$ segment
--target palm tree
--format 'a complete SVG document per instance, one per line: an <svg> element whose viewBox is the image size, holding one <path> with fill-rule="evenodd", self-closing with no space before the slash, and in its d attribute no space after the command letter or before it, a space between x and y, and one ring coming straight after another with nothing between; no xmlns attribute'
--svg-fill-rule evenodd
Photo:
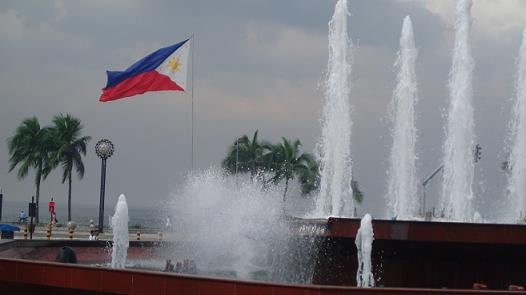
<svg viewBox="0 0 526 295"><path fill-rule="evenodd" d="M71 221L71 203L72 181L72 172L74 167L80 180L83 178L85 169L82 159L82 155L86 155L86 147L91 137L87 136L81 136L81 131L83 127L80 120L69 115L70 114L63 115L61 114L54 117L53 122L54 123L53 130L56 147L54 159L57 163L60 163L63 169L62 184L68 179L68 221Z"/></svg>
<svg viewBox="0 0 526 295"><path fill-rule="evenodd" d="M356 202L360 204L361 203L362 203L364 197L362 192L359 188L358 181L357 181L353 179L351 181L351 185L353 193L353 197Z"/></svg>
<svg viewBox="0 0 526 295"><path fill-rule="evenodd" d="M285 178L285 190L283 196L284 202L288 191L288 185L290 180L297 176L301 187L302 194L307 195L319 190L320 178L320 166L313 155L309 153L300 153L299 148L301 144L300 140L291 141L282 137L282 142L278 144L272 144L266 141L261 142L258 138L258 131L256 130L251 140L246 134L239 138L230 146L226 157L222 163L222 167L229 173L233 174L237 172L250 172L252 178L257 175L259 179L263 184L263 189L266 189L267 185L271 183L277 184ZM358 186L358 182L353 179L351 183L353 190L353 198L360 204L363 199L363 195ZM269 172L274 174L271 179L265 180L265 174L259 174L259 172Z"/></svg>
<svg viewBox="0 0 526 295"><path fill-rule="evenodd" d="M222 165L225 170L230 173L243 172L250 172L253 178L263 167L263 147L258 138L258 130L256 130L251 140L246 134L236 140L230 147L226 158L223 160Z"/></svg>
<svg viewBox="0 0 526 295"><path fill-rule="evenodd" d="M279 144L273 144L267 141L262 143L263 155L262 157L263 161L263 167L265 171L272 172L276 173L278 171L281 164L281 160L280 149ZM279 181L275 176L269 181L274 181L275 179Z"/></svg>
<svg viewBox="0 0 526 295"><path fill-rule="evenodd" d="M36 203L36 213L35 211L36 222L39 223L39 205L40 187L41 181L46 179L53 167L51 159L51 153L53 148L53 144L51 135L51 131L49 127L41 128L38 120L35 116L24 120L16 130L14 135L8 139L8 148L10 157L9 161L10 165L9 171L11 172L16 166L20 166L17 173L18 178L22 179L27 176L30 169L35 169Z"/></svg>
<svg viewBox="0 0 526 295"><path fill-rule="evenodd" d="M285 178L285 188L283 196L283 200L285 203L289 181L294 178L296 174L299 174L307 169L306 163L310 161L314 161L310 155L311 154L300 154L299 146L300 148L301 143L298 139L291 143L287 138L282 138L282 142L270 148L274 162L271 166L274 168L275 176L274 175L273 180L276 184Z"/></svg>
<svg viewBox="0 0 526 295"><path fill-rule="evenodd" d="M301 185L302 194L307 195L319 189L320 180L319 165L317 161L315 160L313 155L306 153L304 153L306 159L305 160L304 166L299 168L299 181Z"/></svg>

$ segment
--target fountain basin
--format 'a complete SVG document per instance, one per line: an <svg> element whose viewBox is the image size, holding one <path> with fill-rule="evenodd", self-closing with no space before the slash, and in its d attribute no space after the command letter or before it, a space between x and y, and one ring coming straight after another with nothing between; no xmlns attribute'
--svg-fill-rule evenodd
<svg viewBox="0 0 526 295"><path fill-rule="evenodd" d="M477 244L526 245L526 225L518 224L465 223L461 222L425 221L386 220L373 220L373 227L375 239L384 240L388 240L432 242L472 243ZM328 230L328 236L335 238L354 238L360 225L360 219L354 218L338 218L330 217L327 222Z"/></svg>
<svg viewBox="0 0 526 295"><path fill-rule="evenodd" d="M111 262L111 250L109 242L105 241L66 240L65 240L14 240L0 243L0 258L10 258L54 262L58 252L61 247L66 246L71 247L75 250L79 264L102 264ZM132 241L133 246L129 249L128 254L132 260L148 260L155 259L164 260L159 251L162 243L149 241Z"/></svg>
<svg viewBox="0 0 526 295"><path fill-rule="evenodd" d="M310 285L289 285L213 278L157 272L76 265L47 262L0 258L0 287L2 291L11 294L20 294L25 292L29 294L123 294L233 294L249 294L253 295L268 294L341 294L389 294L393 295L404 294L495 294L495 291L473 290L447 290L392 288L364 288ZM525 292L502 291L498 294L526 294Z"/></svg>
<svg viewBox="0 0 526 295"><path fill-rule="evenodd" d="M28 241L18 240L0 243L0 287L10 288L43 286L103 292L140 293L142 282L150 282L153 288L160 288L156 294L169 293L176 286L181 289L176 294L187 294L181 290L209 290L211 294L242 294L249 290L255 294L277 294L281 292L325 294L421 294L442 293L465 294L477 283L485 284L490 289L503 293L511 285L526 285L526 226L520 225L409 221L373 220L374 238L372 256L373 271L378 288L365 289L355 288L357 263L354 239L360 223L360 219L330 218L325 220L292 219L296 226L293 232L296 236L314 235L319 238L319 246L315 254L315 270L311 285L278 284L271 282L249 281L232 278L216 278L203 271L200 275L175 274L158 271L134 269L117 270L105 267L111 256L106 249L106 241L52 240ZM167 257L162 250L171 243L161 242L131 241L128 256L131 261L156 261L161 265ZM80 264L60 264L52 262L61 246L69 246L75 249ZM478 293L492 292L478 289ZM511 292L515 294L526 294L526 292Z"/></svg>
<svg viewBox="0 0 526 295"><path fill-rule="evenodd" d="M526 225L492 224L482 224L447 222L373 220L374 241L372 255L373 271L378 285L394 287L471 289L474 283L485 283L490 289L507 290L509 285L526 285ZM360 219L329 218L326 238L321 243L313 282L317 284L352 285L356 283L354 278L357 263L354 239L360 224Z"/></svg>

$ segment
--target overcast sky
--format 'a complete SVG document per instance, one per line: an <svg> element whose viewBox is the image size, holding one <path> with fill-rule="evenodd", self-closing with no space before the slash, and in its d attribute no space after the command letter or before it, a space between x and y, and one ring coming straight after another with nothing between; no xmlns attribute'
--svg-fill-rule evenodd
<svg viewBox="0 0 526 295"><path fill-rule="evenodd" d="M8 173L8 154L5 142L24 118L35 115L46 126L57 113L69 113L81 119L85 127L84 134L92 137L85 160L86 174L83 181L73 178L73 204L99 204L100 162L94 152L94 145L101 137L114 141L116 152L108 161L107 204L114 204L119 193L125 193L132 206L153 206L169 196L181 183L190 166L190 97L181 92L157 92L109 103L101 103L97 100L106 81L105 70L122 70L152 51L195 35L195 104L196 168L203 169L218 165L236 136L253 133L258 128L263 138L278 142L281 136L301 139L304 151L313 151L320 134L320 121L323 94L319 86L327 64L327 24L333 12L335 0L247 1L98 0L74 1L12 1L0 2L0 182L7 200L28 200L35 191L33 174L20 182L14 173ZM447 104L447 82L453 38L454 1L448 0L350 0L350 32L354 45L352 104L353 110L352 151L354 172L365 195L365 201L360 211L383 212L386 183L385 174L391 141L386 113L395 83L394 64L403 17L408 14L412 18L419 55L416 68L419 89L418 118L419 179L441 165L443 133L443 110ZM476 171L477 205L484 214L502 198L505 177L498 167L505 158L505 144L517 55L526 18L526 0L474 0L472 38L475 63L474 96L477 140L483 147L483 158ZM61 175L58 170L42 183L41 196L46 203L52 193L60 203L67 198L67 186L60 183ZM440 178L430 186L431 207L440 186Z"/></svg>

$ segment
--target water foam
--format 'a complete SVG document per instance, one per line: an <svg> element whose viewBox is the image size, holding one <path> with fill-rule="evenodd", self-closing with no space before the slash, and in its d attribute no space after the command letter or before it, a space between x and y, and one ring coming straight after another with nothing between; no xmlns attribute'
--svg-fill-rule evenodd
<svg viewBox="0 0 526 295"><path fill-rule="evenodd" d="M410 16L404 18L400 42L400 48L395 66L399 70L397 76L397 84L394 91L390 107L390 115L393 126L391 133L393 140L390 156L390 166L388 172L388 189L386 198L388 202L388 216L392 217L395 216L399 219L412 219L417 217L419 208L419 199L417 193L416 162L416 148L417 130L415 124L415 105L417 101L417 85L415 69L415 65L417 57L417 51L415 44L412 24Z"/></svg>
<svg viewBox="0 0 526 295"><path fill-rule="evenodd" d="M113 268L124 268L126 263L127 256L127 252L129 247L128 224L129 223L128 208L126 201L125 195L121 194L118 199L117 203L115 207L115 212L111 219L111 225L113 237L112 257L111 266Z"/></svg>
<svg viewBox="0 0 526 295"><path fill-rule="evenodd" d="M325 102L322 121L322 136L318 147L321 160L321 173L320 188L315 215L326 217L331 216L354 216L354 204L351 183L352 178L351 139L351 125L352 127L350 101L351 89L351 77L352 43L347 30L349 12L346 0L339 0L336 4L333 16L329 23L329 53L328 70L325 85Z"/></svg>
<svg viewBox="0 0 526 295"><path fill-rule="evenodd" d="M360 223L360 227L357 232L355 242L357 250L358 265L356 278L358 287L373 287L375 283L373 274L372 273L372 261L371 263L372 245L374 240L374 236L372 224L372 218L370 214L366 214L362 219Z"/></svg>
<svg viewBox="0 0 526 295"><path fill-rule="evenodd" d="M517 221L525 216L526 210L526 118L526 27L524 30L522 44L519 52L517 74L515 84L515 100L510 125L510 133L509 137L511 142L511 150L508 167L510 167L508 182L508 194L511 207L506 211L511 213L504 218L508 221Z"/></svg>
<svg viewBox="0 0 526 295"><path fill-rule="evenodd" d="M471 26L471 14L472 0L457 0L456 7L455 39L452 64L449 76L449 88L450 100L447 119L446 132L446 137L443 148L444 155L443 160L444 165L441 203L448 219L458 221L471 221L474 215L472 186L474 175L474 156L473 151L475 138L474 133L474 114L472 103L473 92L472 87L472 79L474 66L469 39Z"/></svg>
<svg viewBox="0 0 526 295"><path fill-rule="evenodd" d="M240 278L301 283L311 282L314 264L297 262L311 260L314 256L311 252L314 240L304 237L298 236L283 213L282 190L278 187L269 187L263 191L262 185L247 174L233 176L227 175L220 169L211 168L205 171L189 176L183 188L175 193L171 207L174 230L172 238L176 245L169 254L176 260L194 260L200 272L215 273L221 276L232 276Z"/></svg>

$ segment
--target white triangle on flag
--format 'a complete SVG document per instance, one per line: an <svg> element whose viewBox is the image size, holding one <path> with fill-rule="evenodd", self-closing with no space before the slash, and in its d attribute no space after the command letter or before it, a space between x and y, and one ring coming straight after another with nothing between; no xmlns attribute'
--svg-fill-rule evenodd
<svg viewBox="0 0 526 295"><path fill-rule="evenodd" d="M176 50L162 62L162 64L155 70L160 73L167 76L174 82L186 91L187 84L188 64L188 58L190 50L190 40L189 40Z"/></svg>

